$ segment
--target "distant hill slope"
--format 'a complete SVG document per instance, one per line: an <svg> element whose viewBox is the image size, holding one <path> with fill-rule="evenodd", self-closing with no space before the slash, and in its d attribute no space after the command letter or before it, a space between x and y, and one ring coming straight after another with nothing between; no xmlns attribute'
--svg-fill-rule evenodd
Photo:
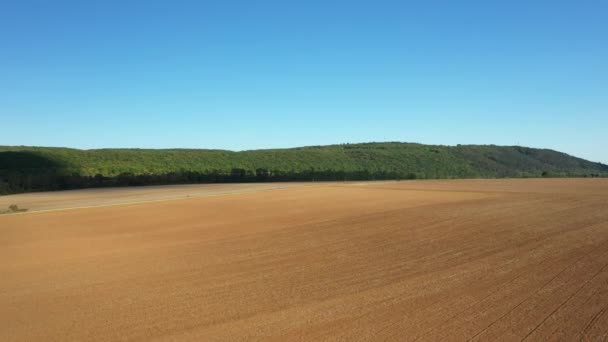
<svg viewBox="0 0 608 342"><path fill-rule="evenodd" d="M67 189L87 187L212 182L281 181L306 180L352 180L397 179L529 177L551 176L556 177L608 176L608 165L591 162L556 151L515 146L469 145L450 146L389 142L380 143L349 144L281 149L256 150L235 152L223 150L175 149L156 150L148 149L111 149L83 150L64 148L8 146L0 146L0 193L11 193L27 191Z"/></svg>

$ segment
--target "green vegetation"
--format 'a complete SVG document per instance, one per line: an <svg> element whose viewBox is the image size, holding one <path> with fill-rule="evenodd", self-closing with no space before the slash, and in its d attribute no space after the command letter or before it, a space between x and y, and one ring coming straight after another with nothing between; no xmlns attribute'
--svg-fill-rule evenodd
<svg viewBox="0 0 608 342"><path fill-rule="evenodd" d="M385 143L348 144L297 148L242 151L178 149L157 150L143 149L114 149L82 150L65 148L0 146L0 194L47 190L57 190L89 187L218 182L366 180L399 179L535 177L573 177L608 176L608 165L591 162L551 150L515 146L469 145L448 146L390 142Z"/></svg>

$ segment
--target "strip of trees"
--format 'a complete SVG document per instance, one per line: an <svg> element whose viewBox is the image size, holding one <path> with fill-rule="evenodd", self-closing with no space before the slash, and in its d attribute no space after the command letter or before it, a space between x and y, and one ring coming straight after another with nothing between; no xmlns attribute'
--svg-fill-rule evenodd
<svg viewBox="0 0 608 342"><path fill-rule="evenodd" d="M237 152L220 150L174 150L118 149L84 150L61 148L10 146L0 146L0 194L99 187L205 183L301 181L338 181L467 178L542 177L595 177L608 175L608 165L588 161L555 151L514 146L470 145L447 146L400 143L393 142L318 146L288 149L241 151Z"/></svg>
<svg viewBox="0 0 608 342"><path fill-rule="evenodd" d="M181 172L172 172L161 174L143 174L137 175L130 173L122 173L114 177L107 177L100 174L93 176L82 176L77 174L65 175L59 170L23 170L19 172L0 172L0 194L5 194L38 191L64 190L86 188L157 185L180 184L215 183L277 182L308 181L347 181L415 179L420 176L413 173L402 174L384 171L372 172L366 170L356 171L324 170L309 170L300 172L274 171L260 168L252 171L234 167L229 173L218 170L213 170L206 172L185 171Z"/></svg>

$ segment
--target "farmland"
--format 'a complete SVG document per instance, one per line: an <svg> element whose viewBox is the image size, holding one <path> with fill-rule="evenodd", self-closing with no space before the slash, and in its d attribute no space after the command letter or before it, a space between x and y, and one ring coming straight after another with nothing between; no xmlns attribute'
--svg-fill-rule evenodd
<svg viewBox="0 0 608 342"><path fill-rule="evenodd" d="M411 341L442 340L600 340L608 336L608 179L565 179L427 180L378 182L279 183L255 184L225 184L85 190L0 196L0 207L17 204L28 212L0 215L0 321L5 322L0 332L1 341L38 340L228 340L232 339L307 340L388 340Z"/></svg>

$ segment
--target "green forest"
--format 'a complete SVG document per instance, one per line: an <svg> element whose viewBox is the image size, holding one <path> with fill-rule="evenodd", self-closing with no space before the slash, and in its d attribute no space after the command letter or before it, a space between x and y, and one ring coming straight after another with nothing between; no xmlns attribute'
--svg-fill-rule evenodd
<svg viewBox="0 0 608 342"><path fill-rule="evenodd" d="M96 187L227 182L304 181L335 181L470 178L536 177L608 177L608 166L574 157L557 151L516 146L472 145L451 146L390 142L378 143L346 144L295 148L240 151L193 149L105 149L85 150L65 148L13 146L0 146L0 194Z"/></svg>

